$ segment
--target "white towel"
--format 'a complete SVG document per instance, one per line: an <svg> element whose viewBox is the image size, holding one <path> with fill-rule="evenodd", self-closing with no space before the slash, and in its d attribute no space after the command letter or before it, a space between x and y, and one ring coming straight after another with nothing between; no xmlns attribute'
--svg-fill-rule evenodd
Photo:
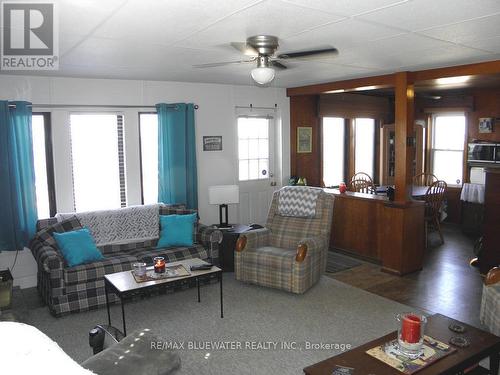
<svg viewBox="0 0 500 375"><path fill-rule="evenodd" d="M461 195L461 200L467 202L484 204L485 189L484 185L480 184L464 183L462 188Z"/></svg>

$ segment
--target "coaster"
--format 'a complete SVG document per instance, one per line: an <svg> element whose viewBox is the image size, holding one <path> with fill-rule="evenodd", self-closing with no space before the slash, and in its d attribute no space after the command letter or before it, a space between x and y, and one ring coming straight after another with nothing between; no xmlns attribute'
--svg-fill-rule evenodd
<svg viewBox="0 0 500 375"><path fill-rule="evenodd" d="M451 323L448 328L452 331L456 333L464 333L466 330L464 326L459 324Z"/></svg>
<svg viewBox="0 0 500 375"><path fill-rule="evenodd" d="M470 341L468 338L457 336L453 336L449 341L449 343L453 345L461 348L465 348L469 346L470 346Z"/></svg>

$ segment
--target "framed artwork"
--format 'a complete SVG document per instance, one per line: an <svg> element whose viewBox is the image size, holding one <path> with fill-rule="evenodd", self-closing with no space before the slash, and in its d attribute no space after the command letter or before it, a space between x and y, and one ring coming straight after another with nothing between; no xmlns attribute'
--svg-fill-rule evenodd
<svg viewBox="0 0 500 375"><path fill-rule="evenodd" d="M311 153L312 151L312 127L298 127L297 130L297 153Z"/></svg>
<svg viewBox="0 0 500 375"><path fill-rule="evenodd" d="M494 118L479 118L479 133L491 133L493 132L493 128Z"/></svg>
<svg viewBox="0 0 500 375"><path fill-rule="evenodd" d="M222 136L203 136L203 151L222 151Z"/></svg>

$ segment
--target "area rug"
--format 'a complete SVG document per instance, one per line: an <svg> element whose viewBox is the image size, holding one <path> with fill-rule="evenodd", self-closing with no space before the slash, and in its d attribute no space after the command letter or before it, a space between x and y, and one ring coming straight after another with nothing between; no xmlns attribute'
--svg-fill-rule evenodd
<svg viewBox="0 0 500 375"><path fill-rule="evenodd" d="M219 286L215 284L203 287L201 293L201 304L197 302L196 288L171 294L155 296L132 302L125 305L128 332L143 328L151 328L162 340L151 350L162 350L168 347L177 347L182 361L181 374L301 374L304 367L332 356L392 331L396 328L395 314L414 309L323 276L319 283L302 296L282 291L245 284L235 280L233 273L224 273L224 318L220 319L219 302ZM57 342L71 357L80 362L92 355L88 343L88 332L95 324L107 322L106 308L54 319L44 307L32 309L26 317L26 322L37 327ZM112 324L121 327L121 314L119 304L112 307Z"/></svg>
<svg viewBox="0 0 500 375"><path fill-rule="evenodd" d="M362 264L362 263L352 258L338 253L333 251L328 251L326 272L330 273L334 273L342 271L356 267Z"/></svg>

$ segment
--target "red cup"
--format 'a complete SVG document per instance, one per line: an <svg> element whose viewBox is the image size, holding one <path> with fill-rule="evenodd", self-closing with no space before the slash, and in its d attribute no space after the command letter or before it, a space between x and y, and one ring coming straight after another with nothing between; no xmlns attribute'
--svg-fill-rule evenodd
<svg viewBox="0 0 500 375"><path fill-rule="evenodd" d="M339 189L340 193L345 193L347 190L346 184L343 182L342 181L339 185Z"/></svg>

